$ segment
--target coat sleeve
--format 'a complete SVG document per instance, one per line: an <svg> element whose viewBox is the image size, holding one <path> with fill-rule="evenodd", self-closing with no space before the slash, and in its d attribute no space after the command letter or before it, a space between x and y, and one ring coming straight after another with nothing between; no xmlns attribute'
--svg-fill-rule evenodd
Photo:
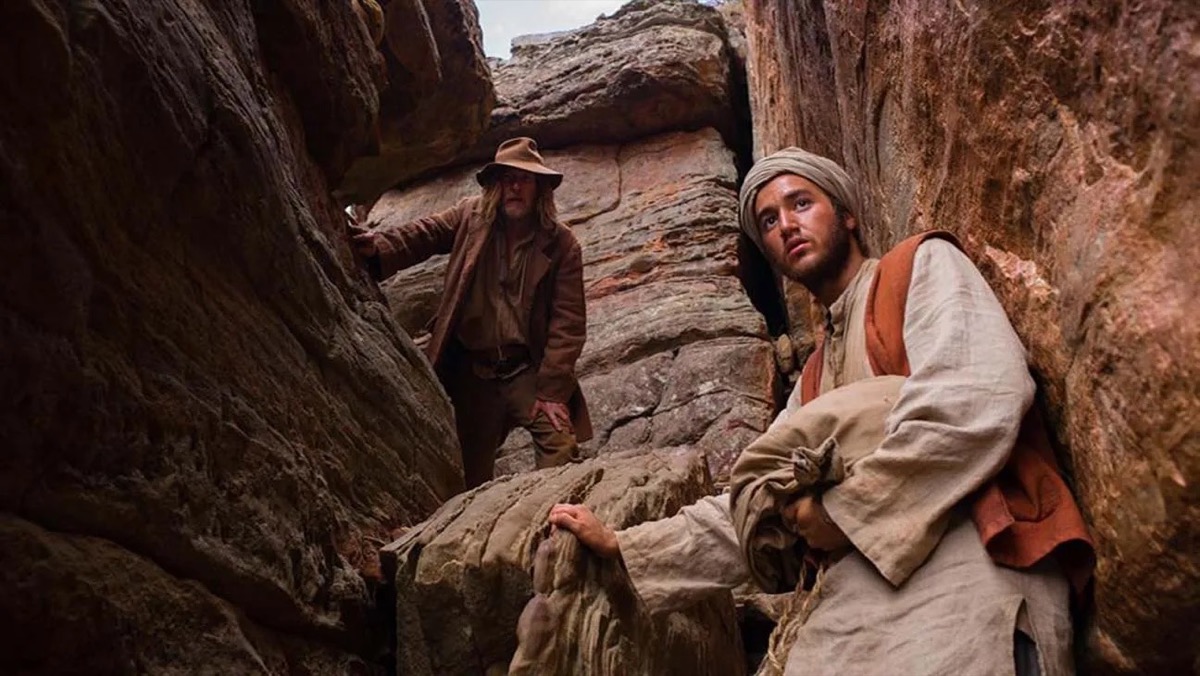
<svg viewBox="0 0 1200 676"><path fill-rule="evenodd" d="M554 284L549 315L546 343L537 375L537 397L542 400L567 403L577 387L574 372L576 362L582 351L586 338L586 311L582 272L582 256L580 246L574 236L569 236L569 245L558 267Z"/></svg>
<svg viewBox="0 0 1200 676"><path fill-rule="evenodd" d="M450 209L403 224L379 227L375 232L381 236L376 239L379 280L386 279L398 271L422 262L435 255L450 253L459 227L466 221L472 207L469 197Z"/></svg>
<svg viewBox="0 0 1200 676"><path fill-rule="evenodd" d="M616 532L622 558L636 590L652 613L682 609L713 594L728 591L740 586L753 584L739 545L731 518L729 498L727 494L705 497L698 502L684 507L675 516L641 524Z"/></svg>
<svg viewBox="0 0 1200 676"><path fill-rule="evenodd" d="M884 440L874 453L862 459L843 483L824 493L825 509L851 541L893 585L900 585L927 559L945 531L951 509L996 474L1009 458L1023 415L1033 400L1034 384L1028 370L1025 351L995 295L971 261L952 244L934 238L917 249L902 330L911 372L886 423Z"/></svg>

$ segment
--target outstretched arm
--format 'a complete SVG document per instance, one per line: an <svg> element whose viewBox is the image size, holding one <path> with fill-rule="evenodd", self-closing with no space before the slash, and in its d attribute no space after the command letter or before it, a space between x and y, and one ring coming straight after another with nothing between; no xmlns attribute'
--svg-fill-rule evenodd
<svg viewBox="0 0 1200 676"><path fill-rule="evenodd" d="M555 504L549 514L549 522L554 526L571 532L586 547L603 558L614 559L620 557L620 550L615 531L601 520L586 506L570 504Z"/></svg>
<svg viewBox="0 0 1200 676"><path fill-rule="evenodd" d="M653 613L685 608L716 593L722 593L752 582L732 524L728 494L705 497L696 503L684 507L674 516L615 531L596 518L587 507L579 505L556 505L551 511L551 523L575 533L581 542L599 555L622 560L639 595Z"/></svg>
<svg viewBox="0 0 1200 676"><path fill-rule="evenodd" d="M365 260L373 276L378 280L386 279L396 272L421 262L435 255L449 253L453 246L457 231L467 219L472 208L470 199L462 201L453 208L403 224L382 226L371 230L350 226L351 243L357 255Z"/></svg>

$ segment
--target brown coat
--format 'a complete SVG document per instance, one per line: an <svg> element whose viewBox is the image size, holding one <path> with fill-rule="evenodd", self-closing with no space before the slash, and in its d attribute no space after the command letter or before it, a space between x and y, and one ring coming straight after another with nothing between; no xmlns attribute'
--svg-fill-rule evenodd
<svg viewBox="0 0 1200 676"><path fill-rule="evenodd" d="M591 439L592 428L587 406L573 371L586 339L586 314L582 274L581 248L573 233L559 222L552 231L540 230L536 233L526 268L523 303L529 311L529 346L537 371L537 398L568 404L577 441ZM383 278L438 254L450 254L445 285L426 352L439 377L445 377L448 342L454 335L460 312L481 254L492 230L478 212L480 197L463 199L453 208L403 225L379 230L384 239L379 246L380 271Z"/></svg>
<svg viewBox="0 0 1200 676"><path fill-rule="evenodd" d="M1029 568L1051 553L1056 553L1076 592L1083 593L1095 567L1095 554L1089 532L1073 496L1062 477L1042 421L1035 404L1024 417L1011 457L1001 472L975 495L971 507L974 523L989 554L996 563L1016 568ZM910 369L903 336L906 302L917 246L930 237L945 239L960 246L951 233L934 231L912 236L899 244L880 260L868 296L865 322L868 359L875 375L910 375ZM801 399L804 404L818 396L823 360L820 344L804 366L801 378Z"/></svg>

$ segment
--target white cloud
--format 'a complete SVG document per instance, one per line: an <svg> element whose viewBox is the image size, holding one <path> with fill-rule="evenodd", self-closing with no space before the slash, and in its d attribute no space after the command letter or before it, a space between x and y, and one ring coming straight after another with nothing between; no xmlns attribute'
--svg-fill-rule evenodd
<svg viewBox="0 0 1200 676"><path fill-rule="evenodd" d="M500 58L509 58L511 41L515 36L567 30L580 27L591 23L602 14L610 14L624 4L626 0L476 0L484 42L484 50L487 55Z"/></svg>

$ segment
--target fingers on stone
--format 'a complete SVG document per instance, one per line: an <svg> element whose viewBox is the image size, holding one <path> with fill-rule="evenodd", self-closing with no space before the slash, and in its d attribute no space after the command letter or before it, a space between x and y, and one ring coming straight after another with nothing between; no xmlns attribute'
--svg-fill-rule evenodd
<svg viewBox="0 0 1200 676"><path fill-rule="evenodd" d="M542 594L549 594L553 589L553 564L556 548L555 539L551 536L540 543L535 553L533 571L533 584L535 593Z"/></svg>

